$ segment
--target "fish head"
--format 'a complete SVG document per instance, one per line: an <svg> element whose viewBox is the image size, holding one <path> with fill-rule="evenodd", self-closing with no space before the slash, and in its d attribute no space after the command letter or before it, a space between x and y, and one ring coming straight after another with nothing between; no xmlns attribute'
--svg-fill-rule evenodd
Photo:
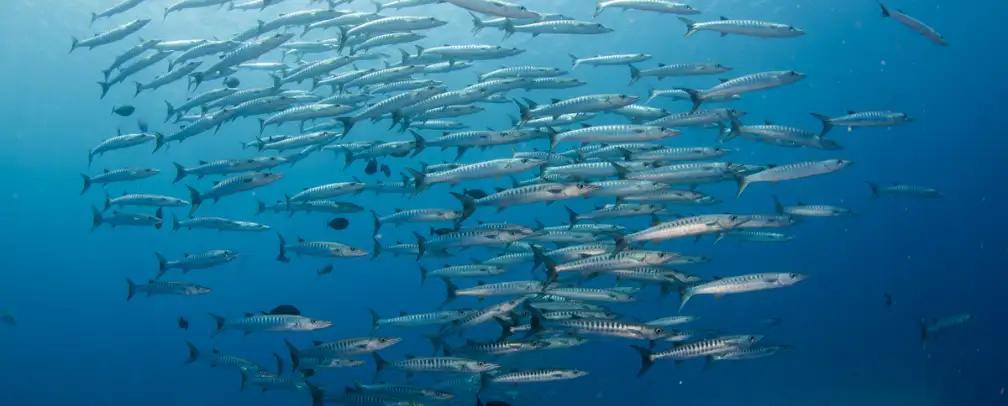
<svg viewBox="0 0 1008 406"><path fill-rule="evenodd" d="M482 372L491 371L500 368L500 365L488 362L471 360L467 360L463 364L464 369L470 372Z"/></svg>
<svg viewBox="0 0 1008 406"><path fill-rule="evenodd" d="M905 113L893 113L895 119L901 122L907 123L912 122L916 120L914 117L912 117Z"/></svg>
<svg viewBox="0 0 1008 406"><path fill-rule="evenodd" d="M346 247L341 254L348 257L360 257L367 256L370 254L366 251L358 248L350 247Z"/></svg>
<svg viewBox="0 0 1008 406"><path fill-rule="evenodd" d="M210 293L211 289L207 287L196 285L198 286L190 286L185 289L185 295L198 295Z"/></svg>
<svg viewBox="0 0 1008 406"><path fill-rule="evenodd" d="M264 172L254 175L251 179L252 181L260 185L264 185L269 184L275 182L279 180L284 176L280 173L270 172Z"/></svg>
<svg viewBox="0 0 1008 406"><path fill-rule="evenodd" d="M848 167L854 165L853 161L838 159L833 160L823 161L825 166L830 169L836 170Z"/></svg>
<svg viewBox="0 0 1008 406"><path fill-rule="evenodd" d="M398 343L402 341L402 338L398 337L371 337L365 344L365 348L369 351L375 351L387 348Z"/></svg>
<svg viewBox="0 0 1008 406"><path fill-rule="evenodd" d="M237 258L238 258L240 254L236 251L228 250L223 250L221 256L227 261L232 261Z"/></svg>
<svg viewBox="0 0 1008 406"><path fill-rule="evenodd" d="M305 323L304 327L308 329L313 330L321 329L329 327L333 325L333 322L325 320L316 319L312 319L308 318L310 319L305 319Z"/></svg>
<svg viewBox="0 0 1008 406"><path fill-rule="evenodd" d="M423 389L422 392L424 396L430 398L434 399L445 400L453 398L455 396L452 394L444 391L433 389Z"/></svg>
<svg viewBox="0 0 1008 406"><path fill-rule="evenodd" d="M635 103L639 101L640 97L623 94L619 94L608 97L606 100L607 103L612 105L623 106L629 105Z"/></svg>
<svg viewBox="0 0 1008 406"><path fill-rule="evenodd" d="M782 27L784 28L781 29L789 34L789 35L794 36L800 36L805 35L805 32L802 30L790 25Z"/></svg>
<svg viewBox="0 0 1008 406"><path fill-rule="evenodd" d="M564 195L574 197L587 195L593 192L602 188L602 186L597 185L585 182L578 182L574 183L568 184L564 186Z"/></svg>
<svg viewBox="0 0 1008 406"><path fill-rule="evenodd" d="M801 72L790 70L792 71L787 71L783 73L780 77L784 83L793 83L805 78L808 75Z"/></svg>
<svg viewBox="0 0 1008 406"><path fill-rule="evenodd" d="M789 286L805 280L808 277L805 275L794 273L786 273L778 276L776 283L782 286Z"/></svg>

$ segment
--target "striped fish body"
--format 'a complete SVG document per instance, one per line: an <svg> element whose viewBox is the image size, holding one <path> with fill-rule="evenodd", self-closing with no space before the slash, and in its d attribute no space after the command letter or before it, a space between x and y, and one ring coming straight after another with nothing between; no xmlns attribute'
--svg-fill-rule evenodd
<svg viewBox="0 0 1008 406"><path fill-rule="evenodd" d="M332 324L328 322L322 322L298 315L277 315L269 314L267 315L254 315L248 316L231 321L226 324L226 328L239 330L247 333L258 332L301 331L311 331L328 327Z"/></svg>
<svg viewBox="0 0 1008 406"><path fill-rule="evenodd" d="M607 8L620 8L625 10L629 9L645 11L650 11L659 13L685 15L699 14L701 12L688 5L665 0L610 0L608 1L598 1L596 7L595 14L596 18L601 12Z"/></svg>
<svg viewBox="0 0 1008 406"><path fill-rule="evenodd" d="M231 262L239 256L237 252L229 250L210 250L202 253L189 255L187 253L182 259L168 261L159 255L157 255L159 263L159 276L169 269L180 269L185 273L195 269L205 269Z"/></svg>
<svg viewBox="0 0 1008 406"><path fill-rule="evenodd" d="M346 83L343 87L361 87L403 79L407 78L414 74L422 72L425 66L420 65L406 65L404 66L393 67L382 69L368 73Z"/></svg>
<svg viewBox="0 0 1008 406"><path fill-rule="evenodd" d="M261 388L263 392L270 390L286 390L299 391L308 389L307 383L301 378L276 376L271 374L257 374L247 377L243 374L243 387L249 385Z"/></svg>
<svg viewBox="0 0 1008 406"><path fill-rule="evenodd" d="M559 262L565 262L583 259L590 257L598 256L611 253L615 250L615 244L608 242L597 242L561 248L551 251L545 253L545 256Z"/></svg>
<svg viewBox="0 0 1008 406"><path fill-rule="evenodd" d="M481 324L505 315L511 312L527 300L524 296L519 298L496 304L481 310L477 310L470 313L465 317L452 321L448 328L441 333L442 336L453 334L460 330Z"/></svg>
<svg viewBox="0 0 1008 406"><path fill-rule="evenodd" d="M505 24L504 30L506 31L505 38L517 32L533 34L533 37L542 34L575 34L579 35L594 34L603 34L612 32L613 30L598 23L574 20L557 20L553 21L547 21L518 25L509 25Z"/></svg>
<svg viewBox="0 0 1008 406"><path fill-rule="evenodd" d="M687 185L719 182L723 180L735 178L735 173L731 169L731 165L723 162L703 162L699 163L687 163L670 165L648 170L631 172L625 177L629 179L644 180L658 182L668 185Z"/></svg>
<svg viewBox="0 0 1008 406"><path fill-rule="evenodd" d="M354 110L355 107L346 105L336 104L320 104L315 104L290 108L268 118L263 122L263 126L274 124L278 124L290 121L298 121L311 120L335 116Z"/></svg>
<svg viewBox="0 0 1008 406"><path fill-rule="evenodd" d="M761 273L724 278L717 280L689 287L686 291L693 294L706 294L719 295L749 292L790 286L805 279L805 276L792 273Z"/></svg>
<svg viewBox="0 0 1008 406"><path fill-rule="evenodd" d="M420 40L427 37L425 35L408 32L395 32L387 34L371 36L358 36L349 38L346 43L354 52L358 52L382 46L406 43ZM360 41L355 43L355 40Z"/></svg>
<svg viewBox="0 0 1008 406"><path fill-rule="evenodd" d="M545 165L548 162L530 158L506 158L481 162L463 166L446 171L428 174L425 180L426 184L443 183L447 183L454 185L466 180L480 179L491 177L500 177L506 175L519 173Z"/></svg>
<svg viewBox="0 0 1008 406"><path fill-rule="evenodd" d="M840 207L828 205L810 205L799 203L796 206L784 207L783 211L788 214L811 217L834 217L847 215L851 215L854 213L847 209Z"/></svg>
<svg viewBox="0 0 1008 406"><path fill-rule="evenodd" d="M620 180L598 181L592 183L592 185L600 187L600 189L592 193L593 196L612 196L619 197L643 195L647 195L667 190L670 186L666 184L648 180L642 180L622 179Z"/></svg>
<svg viewBox="0 0 1008 406"><path fill-rule="evenodd" d="M106 170L101 174L91 177L84 175L87 186L91 184L106 184L110 183L131 181L143 179L157 175L161 171L151 168L122 168L124 169Z"/></svg>
<svg viewBox="0 0 1008 406"><path fill-rule="evenodd" d="M654 89L649 92L648 103L659 97L668 98L672 99L674 101L687 100L691 99L689 92L682 89L660 90ZM727 101L740 100L741 96L736 94L724 97L706 99L705 103L723 102Z"/></svg>
<svg viewBox="0 0 1008 406"><path fill-rule="evenodd" d="M512 158L521 159L529 159L543 161L548 166L568 165L575 162L571 159L562 155L550 153L545 151L529 151L527 152L517 152L513 154Z"/></svg>
<svg viewBox="0 0 1008 406"><path fill-rule="evenodd" d="M642 54L625 54L603 55L587 58L578 58L573 55L569 55L572 60L572 70L577 68L580 65L592 65L596 66L611 65L625 65L633 63L642 62L651 59L652 55L640 53Z"/></svg>
<svg viewBox="0 0 1008 406"><path fill-rule="evenodd" d="M787 242L795 239L795 236L780 233L772 232L745 230L732 230L728 232L720 234L718 238L730 238L741 241L756 242Z"/></svg>
<svg viewBox="0 0 1008 406"><path fill-rule="evenodd" d="M459 130L468 128L468 125L459 122L440 120L424 120L410 123L408 128L420 130Z"/></svg>
<svg viewBox="0 0 1008 406"><path fill-rule="evenodd" d="M537 19L542 18L540 14L529 10L524 6L500 0L444 0L446 2L467 10L487 15L509 18L522 19Z"/></svg>
<svg viewBox="0 0 1008 406"><path fill-rule="evenodd" d="M354 203L333 201L329 200L309 200L311 201L293 202L289 206L282 204L282 209L292 212L304 211L308 213L315 212L334 214L356 213L364 210L364 208Z"/></svg>
<svg viewBox="0 0 1008 406"><path fill-rule="evenodd" d="M182 296L189 296L206 294L211 292L210 288L204 286L183 282L170 282L154 280L149 280L148 283L139 285L135 284L131 281L127 280L130 286L129 299L133 296L134 292L139 292L149 296L161 295Z"/></svg>
<svg viewBox="0 0 1008 406"><path fill-rule="evenodd" d="M761 336L751 336L724 337L699 341L680 345L670 350L655 353L651 355L651 360L670 358L678 360L701 357L727 352L741 348L745 348L754 344L763 338Z"/></svg>
<svg viewBox="0 0 1008 406"><path fill-rule="evenodd" d="M507 272L506 268L490 265L477 264L475 265L470 265L448 266L426 273L427 276L431 276L449 278L470 278L496 276Z"/></svg>
<svg viewBox="0 0 1008 406"><path fill-rule="evenodd" d="M540 281L512 281L508 282L485 284L470 288L456 290L455 294L461 296L474 296L478 297L505 296L523 295L542 292L546 286Z"/></svg>
<svg viewBox="0 0 1008 406"><path fill-rule="evenodd" d="M94 36L83 40L73 39L71 52L79 47L86 47L90 49L115 42L125 38L130 35L138 31L148 24L152 20L148 19L134 20L105 32L97 34Z"/></svg>
<svg viewBox="0 0 1008 406"><path fill-rule="evenodd" d="M539 202L545 202L575 198L587 195L598 189L590 184L582 183L545 183L509 189L499 192L477 200L475 204L479 206L497 206L499 211L510 205L527 204Z"/></svg>
<svg viewBox="0 0 1008 406"><path fill-rule="evenodd" d="M132 206L155 207L177 207L189 205L190 203L184 200L168 196L145 194L127 194L114 198L106 197L105 210L114 205L119 206Z"/></svg>
<svg viewBox="0 0 1008 406"><path fill-rule="evenodd" d="M725 108L717 108L719 109L696 110L696 111L673 114L654 120L644 123L644 125L653 126L659 126L668 128L701 126L729 121L731 117L740 117L746 114L735 109Z"/></svg>
<svg viewBox="0 0 1008 406"><path fill-rule="evenodd" d="M564 175L579 178L597 178L619 176L620 167L632 172L646 170L650 165L645 162L628 161L615 165L609 162L586 162L560 166L547 167L544 172L544 176L560 176Z"/></svg>
<svg viewBox="0 0 1008 406"><path fill-rule="evenodd" d="M587 243L597 241L602 238L602 237L595 233L564 230L558 230L556 231L549 231L545 234L526 238L526 241L538 243L558 243L562 244L571 243Z"/></svg>
<svg viewBox="0 0 1008 406"><path fill-rule="evenodd" d="M491 363L456 357L418 357L404 360L389 364L390 367L404 371L415 372L463 372L474 373L483 372L499 368L499 365Z"/></svg>
<svg viewBox="0 0 1008 406"><path fill-rule="evenodd" d="M594 142L608 143L613 142L637 142L661 140L679 135L680 131L661 127L633 125L603 125L599 126L592 126L580 129L568 131L551 136L551 149L563 141Z"/></svg>
<svg viewBox="0 0 1008 406"><path fill-rule="evenodd" d="M434 80L424 79L426 80L407 80L395 82L363 88L363 91L372 95L401 91L408 91L426 87L443 85L443 82Z"/></svg>
<svg viewBox="0 0 1008 406"><path fill-rule="evenodd" d="M223 71L231 67L257 58L280 46L295 36L289 32L288 34L278 34L256 41L247 43L230 52L223 55L218 62L206 70L206 74Z"/></svg>
<svg viewBox="0 0 1008 406"><path fill-rule="evenodd" d="M435 85L407 91L381 101L367 108L356 115L353 119L355 121L377 118L430 98L445 91L446 87L442 85Z"/></svg>
<svg viewBox="0 0 1008 406"><path fill-rule="evenodd" d="M739 229L777 228L790 227L800 222L800 218L794 216L782 214L756 214L754 215L743 215L745 222L737 227Z"/></svg>
<svg viewBox="0 0 1008 406"><path fill-rule="evenodd" d="M742 216L726 214L717 214L715 215L705 215L689 217L666 222L626 236L624 240L628 242L635 241L658 241L717 232L731 229L745 223L746 219Z"/></svg>
<svg viewBox="0 0 1008 406"><path fill-rule="evenodd" d="M559 320L582 319L607 319L611 320L620 316L616 313L605 311L573 310L566 310L564 311L554 311L543 313L543 318L547 320Z"/></svg>
<svg viewBox="0 0 1008 406"><path fill-rule="evenodd" d="M308 357L300 357L297 368L302 371L307 370L349 368L359 366L364 364L364 360L359 360L343 358L330 358Z"/></svg>
<svg viewBox="0 0 1008 406"><path fill-rule="evenodd" d="M763 90L782 86L794 83L804 78L806 75L796 71L771 71L757 73L744 76L726 81L714 87L704 91L701 98L714 97L721 98L753 91Z"/></svg>
<svg viewBox="0 0 1008 406"><path fill-rule="evenodd" d="M204 193L199 192L187 184L186 186L190 191L193 206L190 215L199 207L200 203L206 200L212 200L216 202L222 197L262 187L275 182L281 179L283 175L278 173L258 172L238 175L217 183L208 191Z"/></svg>
<svg viewBox="0 0 1008 406"><path fill-rule="evenodd" d="M437 119L458 117L468 115L475 114L485 110L483 107L472 105L451 105L428 110L420 114L416 115L412 118L415 121L421 121Z"/></svg>
<svg viewBox="0 0 1008 406"><path fill-rule="evenodd" d="M836 172L854 164L852 161L836 159L821 161L809 161L776 166L771 167L765 170L752 174L737 178L737 181L739 186L738 195L742 193L749 184L759 182L776 182L799 179Z"/></svg>
<svg viewBox="0 0 1008 406"><path fill-rule="evenodd" d="M272 228L269 226L252 222L231 220L217 217L197 217L179 221L173 221L173 230L177 230L183 228L190 230L198 228L209 229L224 231L251 232L258 232L270 230Z"/></svg>
<svg viewBox="0 0 1008 406"><path fill-rule="evenodd" d="M792 26L788 25L770 22L754 20L733 20L722 17L722 19L708 22L696 22L683 17L678 17L687 27L687 32L684 37L690 37L698 31L713 31L718 32L723 36L730 34L761 37L766 38L787 38L796 37L804 35L803 31Z"/></svg>
<svg viewBox="0 0 1008 406"><path fill-rule="evenodd" d="M893 11L879 1L883 17L891 17L937 44L943 46L947 46L948 44L947 39L933 28L923 22L900 11Z"/></svg>
<svg viewBox="0 0 1008 406"><path fill-rule="evenodd" d="M414 222L432 222L453 221L462 216L460 211L440 209L413 209L409 210L402 210L390 215L377 218L377 221L382 224L387 223L398 225Z"/></svg>
<svg viewBox="0 0 1008 406"><path fill-rule="evenodd" d="M442 59L451 61L460 60L467 61L493 59L497 59L517 55L526 51L516 48L507 48L496 45L450 45L445 46L426 48L418 48L418 57L431 55Z"/></svg>
<svg viewBox="0 0 1008 406"><path fill-rule="evenodd" d="M530 66L517 66L498 69L479 76L479 81L482 82L492 79L513 78L532 78L553 77L562 75L567 72L558 68Z"/></svg>
<svg viewBox="0 0 1008 406"><path fill-rule="evenodd" d="M421 397L433 400L445 400L453 398L453 394L441 390L409 385L387 384L382 383L369 385L355 384L355 390L363 392L382 394L400 397L413 398Z"/></svg>
<svg viewBox="0 0 1008 406"><path fill-rule="evenodd" d="M647 340L655 340L663 337L666 333L663 328L656 326L649 326L644 324L602 319L573 319L571 320L546 321L541 326L560 331L565 331L581 335L593 335L624 338Z"/></svg>
<svg viewBox="0 0 1008 406"><path fill-rule="evenodd" d="M296 351L303 356L326 358L342 358L357 355L372 353L384 349L401 342L402 338L390 337L367 337L363 338L351 338L328 342L314 341L312 347Z"/></svg>
<svg viewBox="0 0 1008 406"><path fill-rule="evenodd" d="M523 252L521 253L515 253L505 254L482 261L481 263L485 265L490 265L500 267L507 267L532 262L535 256L531 253Z"/></svg>
<svg viewBox="0 0 1008 406"><path fill-rule="evenodd" d="M715 147L668 147L660 149L639 153L632 154L631 159L638 161L645 161L659 163L668 163L682 161L701 160L718 158L728 154L729 150Z"/></svg>
<svg viewBox="0 0 1008 406"><path fill-rule="evenodd" d="M598 113L570 113L554 117L543 117L530 120L524 124L524 127L534 128L553 127L560 127L586 121L595 117Z"/></svg>
<svg viewBox="0 0 1008 406"><path fill-rule="evenodd" d="M514 372L498 375L492 378L492 382L497 383L509 383L513 384L569 380L579 378L588 375L588 371L573 369L564 369L546 368L537 370Z"/></svg>
<svg viewBox="0 0 1008 406"><path fill-rule="evenodd" d="M281 243L282 250L281 257L284 257L286 251L292 252L298 255L332 258L359 257L369 255L366 251L340 243L332 242L309 241L299 238L296 243L287 245L281 237Z"/></svg>
<svg viewBox="0 0 1008 406"><path fill-rule="evenodd" d="M631 66L631 84L636 82L643 77L655 77L659 79L668 77L692 76L717 74L730 71L731 68L721 64L715 63L689 63L685 64L676 64L672 65L660 64L655 68L640 70Z"/></svg>
<svg viewBox="0 0 1008 406"><path fill-rule="evenodd" d="M163 143L163 136L159 133L138 133L136 134L126 134L110 138L100 143L89 151L89 160L95 156L99 156L109 151L133 147L147 143L151 141L155 141L159 143Z"/></svg>
<svg viewBox="0 0 1008 406"><path fill-rule="evenodd" d="M564 100L557 101L548 105L540 106L530 103L528 107L522 109L523 113L522 116L525 121L534 117L550 116L555 117L565 114L578 113L599 112L616 109L630 105L638 101L638 97L621 94L600 94L594 95L582 96Z"/></svg>
<svg viewBox="0 0 1008 406"><path fill-rule="evenodd" d="M577 300L595 301L624 303L636 301L632 294L612 289L588 288L550 288L547 293L566 297Z"/></svg>
<svg viewBox="0 0 1008 406"><path fill-rule="evenodd" d="M696 192L685 190L681 190L665 189L667 190L655 191L643 194L636 194L623 196L624 201L636 201L659 202L667 204L702 205L710 205L720 203L719 199Z"/></svg>
<svg viewBox="0 0 1008 406"><path fill-rule="evenodd" d="M435 28L446 24L446 22L438 20L432 17L406 16L397 16L393 17L387 17L365 23L352 28L342 33L342 38L346 38L360 34L375 33L402 32Z"/></svg>
<svg viewBox="0 0 1008 406"><path fill-rule="evenodd" d="M694 316L670 316L652 320L644 323L648 325L661 326L670 326L688 323L695 322L698 318Z"/></svg>
<svg viewBox="0 0 1008 406"><path fill-rule="evenodd" d="M552 78L541 78L533 79L531 86L527 89L567 89L586 85L588 83L575 78L561 77L554 77ZM577 114L576 112L571 114Z"/></svg>
<svg viewBox="0 0 1008 406"><path fill-rule="evenodd" d="M880 186L872 183L868 183L872 191L872 199L882 196L903 196L914 197L935 198L943 196L938 190L932 188L914 185L900 184L895 184L884 186Z"/></svg>
<svg viewBox="0 0 1008 406"><path fill-rule="evenodd" d="M617 160L626 157L627 153L632 154L663 149L663 145L651 143L619 143L617 144L607 145L599 149L583 155L587 159L610 160Z"/></svg>
<svg viewBox="0 0 1008 406"><path fill-rule="evenodd" d="M376 322L378 326L420 326L445 324L463 318L468 315L472 311L464 310L446 310L427 313L409 314L389 318L379 319Z"/></svg>
<svg viewBox="0 0 1008 406"><path fill-rule="evenodd" d="M288 199L291 203L327 199L354 193L364 188L365 184L358 181L342 182L328 184L306 189Z"/></svg>
<svg viewBox="0 0 1008 406"><path fill-rule="evenodd" d="M712 359L717 361L726 360L745 360L761 358L774 355L787 349L789 347L777 345L770 345L768 346L754 346L746 348L741 348L718 354L712 356Z"/></svg>
<svg viewBox="0 0 1008 406"><path fill-rule="evenodd" d="M624 204L609 204L590 212L581 213L576 215L577 220L583 220L620 218L645 215L649 215L664 209L664 207L648 204L622 203Z"/></svg>
<svg viewBox="0 0 1008 406"><path fill-rule="evenodd" d="M620 281L631 280L644 283L661 284L680 284L679 280L669 276L669 273L664 268L638 267L640 268L622 269L611 269L603 271L603 273L613 275Z"/></svg>

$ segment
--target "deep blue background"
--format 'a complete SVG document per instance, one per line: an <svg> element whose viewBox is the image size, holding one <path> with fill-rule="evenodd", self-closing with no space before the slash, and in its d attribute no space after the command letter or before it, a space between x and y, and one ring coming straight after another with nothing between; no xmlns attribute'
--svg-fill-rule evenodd
<svg viewBox="0 0 1008 406"><path fill-rule="evenodd" d="M712 257L713 263L689 269L706 276L790 270L811 275L811 279L791 289L714 299L700 296L685 311L702 318L701 325L737 333L760 332L759 321L777 315L785 321L766 340L796 345L796 350L767 360L719 364L701 374L699 363L659 364L642 379L633 378L639 361L626 342L604 341L522 363L526 366L579 367L595 373L573 382L525 387L517 404L593 404L674 402L684 404L1001 404L1005 377L1005 226L1002 184L1004 64L998 30L1008 9L1003 2L986 1L964 6L930 0L904 0L891 5L932 24L950 40L950 47L938 47L893 20L883 20L874 1L696 1L689 3L704 12L699 21L723 15L796 24L809 35L776 41L701 32L685 41L683 26L672 16L607 10L597 20L617 31L604 36L516 36L506 42L529 50L506 63L569 67L568 54L651 52L656 58L640 65L713 60L736 68L733 74L782 69L805 71L810 77L793 86L747 96L735 106L749 112L747 122L772 121L814 129L819 125L807 112L837 115L847 110L898 110L919 118L907 127L831 133L846 149L834 152L780 149L735 140L730 161L763 164L838 157L858 164L836 175L775 185L756 184L736 203L732 184L703 188L729 202L715 210L749 213L772 211L771 193L785 201L844 205L861 214L855 218L813 219L792 230L799 239L783 246L670 242L664 248ZM211 340L209 312L230 316L287 303L296 305L307 315L337 322L328 330L286 336L298 343L367 334L370 306L385 315L429 310L442 300L443 288L435 281L420 289L416 265L408 258L351 259L337 262L336 271L320 279L314 272L326 262L296 257L290 265L277 264L274 233L228 234L103 228L89 235L88 204L101 205L100 187L79 198L79 174L127 166L154 166L167 173L138 183L108 187L110 193L143 192L188 197L181 184L171 185L172 160L191 166L195 161L248 156L237 144L256 135L256 121L247 118L153 156L144 147L107 154L87 169L86 151L121 128L132 132L139 117L165 133L163 99L180 102L185 94L181 82L132 99L132 81L116 86L105 100L98 101L100 71L136 40L67 55L71 35L83 38L133 18L155 18L140 34L146 39L225 38L279 12L295 10L307 2L293 0L262 13L191 9L159 21L167 0L150 0L131 12L88 26L90 12L105 9L118 0L19 1L0 4L3 61L0 65L4 130L0 136L0 170L6 183L2 194L4 274L0 288L0 308L11 308L21 324L0 327L1 400L9 405L50 404L114 405L142 401L148 405L299 404L307 399L287 393L237 393L238 377L233 371L181 364L186 355L183 339L272 366L270 351L283 351L282 336L226 334ZM212 295L192 298L138 298L126 303L124 276L140 281L156 273L155 250L170 256L216 248L237 249L244 256L234 264L191 274L189 280L215 288ZM264 215L254 219L255 198L241 194L201 208L199 213L266 222L290 238L340 241L370 250L368 213L351 216L352 226L339 234L326 228L323 215ZM628 88L626 67L585 68L573 74L591 85L574 90L533 92L532 99L621 91L645 97L649 87L710 86L713 78L656 81L650 77ZM301 188L362 175L362 163L341 174L342 159L318 153L286 172L285 180L254 193L269 201ZM447 4L386 14L436 16L452 23L429 33L424 45L501 42L493 28L472 38L468 14ZM941 200L870 201L864 181L917 183L938 188L946 195ZM356 202L385 214L398 207L456 207L442 185L409 202L396 196L361 195ZM939 337L922 350L915 320L961 312L975 314L972 324ZM506 210L500 217L481 209L478 219L561 222L563 207L537 205ZM532 8L588 20L594 8L590 1L523 2ZM616 308L639 318L674 313L675 299L656 304L651 291L644 302ZM468 119L471 126L503 128L514 107L505 104ZM321 374L320 381L336 386L371 378L372 364L358 369ZM425 339L409 332L408 341L382 353L388 359L430 351ZM473 70L439 77L455 89L500 64L486 61ZM352 139L405 139L380 127L360 126ZM714 139L710 131L690 131L669 145L708 145ZM383 241L410 240L412 228L383 229ZM113 105L135 104L139 111L129 119L108 114ZM465 160L507 156L507 147L470 153ZM454 151L427 151L418 158L432 163L454 156ZM243 88L267 83L262 73L244 73ZM167 69L164 63L135 77L145 82ZM179 314L192 320L188 333L174 327ZM652 103L678 112L688 106L661 101ZM883 291L895 296L893 308L884 307ZM371 11L371 5L359 0L349 8ZM576 201L573 207L587 210L595 201ZM388 161L399 172L410 162ZM204 190L211 182L186 179ZM481 187L507 184L501 181L472 184Z"/></svg>

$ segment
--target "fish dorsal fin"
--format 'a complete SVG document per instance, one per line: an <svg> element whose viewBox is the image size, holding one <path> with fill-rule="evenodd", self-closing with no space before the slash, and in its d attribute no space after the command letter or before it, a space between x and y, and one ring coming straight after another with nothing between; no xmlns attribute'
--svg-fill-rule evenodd
<svg viewBox="0 0 1008 406"><path fill-rule="evenodd" d="M725 83L733 79L725 78L718 78L719 82L721 83Z"/></svg>
<svg viewBox="0 0 1008 406"><path fill-rule="evenodd" d="M721 276L715 276L717 275L713 276L712 275L713 280L720 280L725 278Z"/></svg>
<svg viewBox="0 0 1008 406"><path fill-rule="evenodd" d="M478 220L477 223L479 225L485 224L485 222L481 220Z"/></svg>
<svg viewBox="0 0 1008 406"><path fill-rule="evenodd" d="M221 352L215 348L211 350L213 354L218 354Z"/></svg>
<svg viewBox="0 0 1008 406"><path fill-rule="evenodd" d="M404 358L408 359L412 359L416 358L416 356L411 354L408 354L404 355Z"/></svg>
<svg viewBox="0 0 1008 406"><path fill-rule="evenodd" d="M400 311L399 314L401 316L407 316L409 313L405 311Z"/></svg>
<svg viewBox="0 0 1008 406"><path fill-rule="evenodd" d="M377 180L376 183L380 185L384 183L383 182L382 180Z"/></svg>
<svg viewBox="0 0 1008 406"><path fill-rule="evenodd" d="M659 63L658 66L660 67L664 67L667 65L663 63Z"/></svg>
<svg viewBox="0 0 1008 406"><path fill-rule="evenodd" d="M299 237L297 239L298 243L302 243L306 241L303 238Z"/></svg>
<svg viewBox="0 0 1008 406"><path fill-rule="evenodd" d="M486 284L486 282L482 281L477 281L476 285L479 286L487 285Z"/></svg>
<svg viewBox="0 0 1008 406"><path fill-rule="evenodd" d="M291 305L279 305L270 311L269 314L274 315L301 315L300 311L295 307Z"/></svg>
<svg viewBox="0 0 1008 406"><path fill-rule="evenodd" d="M402 210L404 209L397 209L399 208L393 210L397 213L404 211Z"/></svg>
<svg viewBox="0 0 1008 406"><path fill-rule="evenodd" d="M857 114L857 111L851 110L847 110L847 113L850 114Z"/></svg>
<svg viewBox="0 0 1008 406"><path fill-rule="evenodd" d="M208 163L208 162L203 160L199 160L198 162L200 165L204 165Z"/></svg>
<svg viewBox="0 0 1008 406"><path fill-rule="evenodd" d="M775 125L774 123L769 120L766 120L764 121L766 125Z"/></svg>
<svg viewBox="0 0 1008 406"><path fill-rule="evenodd" d="M582 123L580 124L582 128L588 128L592 127L592 125L587 123Z"/></svg>
<svg viewBox="0 0 1008 406"><path fill-rule="evenodd" d="M802 202L797 202L795 203L799 206L806 206L806 204Z"/></svg>
<svg viewBox="0 0 1008 406"><path fill-rule="evenodd" d="M400 245L403 243L399 240L396 240L395 244Z"/></svg>
<svg viewBox="0 0 1008 406"><path fill-rule="evenodd" d="M213 185L215 185L215 186L219 184L221 182L219 181L213 181Z"/></svg>
<svg viewBox="0 0 1008 406"><path fill-rule="evenodd" d="M190 254L188 253L183 253L183 257L187 257L186 258L190 256Z"/></svg>
<svg viewBox="0 0 1008 406"><path fill-rule="evenodd" d="M559 99L551 98L551 103L555 104L558 103L562 101L562 99Z"/></svg>
<svg viewBox="0 0 1008 406"><path fill-rule="evenodd" d="M498 188L500 187L494 189L499 193L504 191L507 189L503 188Z"/></svg>
<svg viewBox="0 0 1008 406"><path fill-rule="evenodd" d="M253 317L256 315L253 313L246 312L245 314L244 312L244 317L248 318L249 317Z"/></svg>
<svg viewBox="0 0 1008 406"><path fill-rule="evenodd" d="M466 339L465 342L467 346L474 346L479 344L475 341L471 339Z"/></svg>
<svg viewBox="0 0 1008 406"><path fill-rule="evenodd" d="M769 164L768 163L767 168L770 169L777 167L779 165L773 164Z"/></svg>
<svg viewBox="0 0 1008 406"><path fill-rule="evenodd" d="M451 267L451 265L449 264L444 264L443 267L446 268Z"/></svg>
<svg viewBox="0 0 1008 406"><path fill-rule="evenodd" d="M720 16L719 20L724 21L728 20L730 19L724 16Z"/></svg>
<svg viewBox="0 0 1008 406"><path fill-rule="evenodd" d="M108 173L111 171L107 169L105 169L104 168L103 173Z"/></svg>
<svg viewBox="0 0 1008 406"><path fill-rule="evenodd" d="M314 346L319 346L323 344L325 342L318 340L313 340L312 342Z"/></svg>

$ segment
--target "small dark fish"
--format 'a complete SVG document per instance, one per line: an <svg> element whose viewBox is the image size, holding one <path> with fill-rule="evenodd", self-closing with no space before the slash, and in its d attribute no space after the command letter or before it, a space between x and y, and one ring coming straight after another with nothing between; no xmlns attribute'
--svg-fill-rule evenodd
<svg viewBox="0 0 1008 406"><path fill-rule="evenodd" d="M177 323L179 328L181 329L188 330L189 324L189 323L184 317L180 316Z"/></svg>
<svg viewBox="0 0 1008 406"><path fill-rule="evenodd" d="M226 79L223 82L226 87L231 88L236 88L240 85L240 81L236 78L234 77L230 77Z"/></svg>
<svg viewBox="0 0 1008 406"><path fill-rule="evenodd" d="M477 189L464 189L464 194L472 198L476 199L480 199L487 196L487 193L481 190Z"/></svg>
<svg viewBox="0 0 1008 406"><path fill-rule="evenodd" d="M450 228L435 228L431 227L430 230L430 235L444 235L449 234L455 232L455 230Z"/></svg>
<svg viewBox="0 0 1008 406"><path fill-rule="evenodd" d="M342 230L346 229L349 225L349 221L345 218L335 218L328 223L329 227L335 230Z"/></svg>
<svg viewBox="0 0 1008 406"><path fill-rule="evenodd" d="M138 127L141 133L147 133L149 129L149 126L147 122L143 120L138 120Z"/></svg>
<svg viewBox="0 0 1008 406"><path fill-rule="evenodd" d="M893 300L892 296L888 293L884 293L884 296L886 301L886 305L887 307L891 307L893 304Z"/></svg>
<svg viewBox="0 0 1008 406"><path fill-rule="evenodd" d="M390 169L387 165L383 164L380 167L380 171L384 174L386 178L389 178L391 174L391 170Z"/></svg>
<svg viewBox="0 0 1008 406"><path fill-rule="evenodd" d="M12 313L8 312L6 312L1 315L0 316L0 321L1 321L6 324L11 325L16 325L17 323Z"/></svg>
<svg viewBox="0 0 1008 406"><path fill-rule="evenodd" d="M135 107L131 105L122 105L124 106L114 107L111 113L117 114L124 117L127 117L133 114L135 110Z"/></svg>
<svg viewBox="0 0 1008 406"><path fill-rule="evenodd" d="M329 264L316 272L319 276L331 273L335 267L331 264Z"/></svg>
<svg viewBox="0 0 1008 406"><path fill-rule="evenodd" d="M378 164L376 160L372 159L373 160L368 161L367 165L365 169L365 173L369 175L373 175L377 172Z"/></svg>

